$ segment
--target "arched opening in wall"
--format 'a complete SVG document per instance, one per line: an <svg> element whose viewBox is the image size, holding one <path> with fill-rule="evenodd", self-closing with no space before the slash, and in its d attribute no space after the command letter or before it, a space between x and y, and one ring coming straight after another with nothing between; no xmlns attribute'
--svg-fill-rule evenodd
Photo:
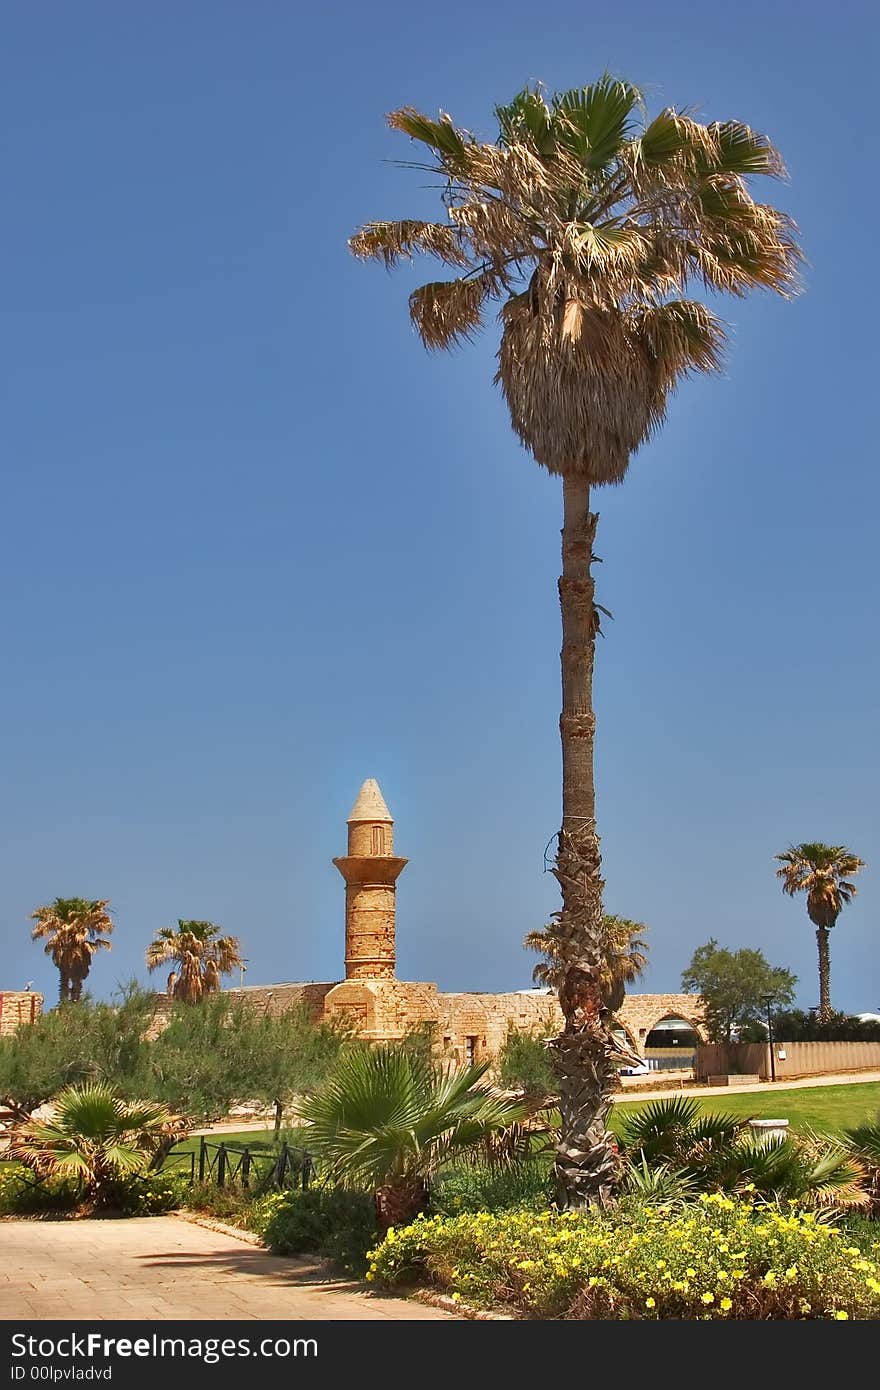
<svg viewBox="0 0 880 1390"><path fill-rule="evenodd" d="M647 1033L644 1042L644 1054L651 1070L673 1070L693 1067L696 1047L701 1038L691 1022L679 1016L669 1015L656 1021Z"/></svg>

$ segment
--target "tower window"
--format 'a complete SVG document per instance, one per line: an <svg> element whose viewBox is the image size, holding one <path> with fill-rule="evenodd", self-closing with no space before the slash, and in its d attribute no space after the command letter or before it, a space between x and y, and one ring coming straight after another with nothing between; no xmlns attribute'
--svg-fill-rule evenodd
<svg viewBox="0 0 880 1390"><path fill-rule="evenodd" d="M468 1065L472 1065L476 1062L477 1036L466 1036L466 1056Z"/></svg>
<svg viewBox="0 0 880 1390"><path fill-rule="evenodd" d="M384 838L385 836L384 827L380 826L373 826L371 834L372 835L371 852L374 855L384 855Z"/></svg>

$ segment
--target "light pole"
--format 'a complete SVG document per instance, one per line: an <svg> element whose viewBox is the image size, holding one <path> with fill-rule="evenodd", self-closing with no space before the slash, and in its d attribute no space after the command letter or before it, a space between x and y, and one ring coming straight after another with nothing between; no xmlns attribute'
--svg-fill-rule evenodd
<svg viewBox="0 0 880 1390"><path fill-rule="evenodd" d="M774 995L769 995L764 998L764 1002L766 1006L767 1016L768 1041L770 1057L770 1078L771 1082L776 1082L776 1073L773 1030L772 1019L772 1006L774 999Z"/></svg>

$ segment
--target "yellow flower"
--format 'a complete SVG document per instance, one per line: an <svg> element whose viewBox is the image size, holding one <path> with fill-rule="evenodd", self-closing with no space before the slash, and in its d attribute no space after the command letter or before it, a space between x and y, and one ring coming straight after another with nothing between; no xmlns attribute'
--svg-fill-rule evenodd
<svg viewBox="0 0 880 1390"><path fill-rule="evenodd" d="M701 1296L701 1300L703 1304L708 1305L714 1302L714 1294L710 1292L706 1292Z"/></svg>
<svg viewBox="0 0 880 1390"><path fill-rule="evenodd" d="M834 1314L834 1320L848 1320L849 1314L844 1310L837 1310Z"/></svg>
<svg viewBox="0 0 880 1390"><path fill-rule="evenodd" d="M732 1300L728 1297L726 1297L721 1300L720 1304L720 1308L724 1311L729 1311L732 1307Z"/></svg>
<svg viewBox="0 0 880 1390"><path fill-rule="evenodd" d="M645 1301L645 1306L648 1308L654 1308L656 1305L655 1299L652 1297L648 1297Z"/></svg>

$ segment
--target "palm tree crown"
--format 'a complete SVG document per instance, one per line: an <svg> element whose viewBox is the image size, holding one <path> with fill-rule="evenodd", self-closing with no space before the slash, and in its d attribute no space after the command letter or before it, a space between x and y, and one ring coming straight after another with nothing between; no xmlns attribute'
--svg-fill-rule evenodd
<svg viewBox="0 0 880 1390"><path fill-rule="evenodd" d="M746 182L752 175L783 175L782 158L767 139L736 120L705 124L669 107L647 121L640 91L631 84L604 76L598 83L545 98L540 89L526 89L497 111L498 140L484 143L443 114L435 121L408 107L389 114L388 124L429 148L432 162L421 167L439 177L448 221L369 222L349 242L354 255L382 260L388 268L419 251L463 272L455 278L421 285L410 296L411 318L427 348L448 348L481 327L488 302L500 302L502 331L498 376L515 430L537 461L553 473L578 472L594 483L620 482L633 452L663 419L669 391L683 374L717 368L725 335L723 325L701 301L682 297L690 284L740 295L757 286L790 294L799 257L790 218L753 198Z"/></svg>
<svg viewBox="0 0 880 1390"><path fill-rule="evenodd" d="M605 1006L613 1013L622 1005L626 985L632 983L641 976L647 963L648 946L643 938L647 930L645 924L608 913L603 915L603 937L602 944L605 962L602 978ZM561 914L556 913L543 929L528 933L524 941L525 948L544 954L545 958L534 967L533 977L536 982L558 989L564 978L567 956L567 941L559 936L557 928Z"/></svg>
<svg viewBox="0 0 880 1390"><path fill-rule="evenodd" d="M99 950L110 949L111 943L105 938L113 932L113 924L108 909L110 900L90 900L83 898L57 898L50 904L39 908L30 916L37 924L32 932L32 940L46 939L45 953L50 956L60 975L60 1002L76 1002L81 998L83 984L89 973L92 958Z"/></svg>
<svg viewBox="0 0 880 1390"><path fill-rule="evenodd" d="M800 892L805 893L808 916L815 926L819 956L819 1015L823 1022L831 1018L829 934L842 910L858 892L852 879L866 864L846 846L835 846L817 842L805 842L791 847L775 857L781 866L776 872L785 893L793 897Z"/></svg>
<svg viewBox="0 0 880 1390"><path fill-rule="evenodd" d="M239 940L233 936L220 934L222 929L211 922L179 919L177 927L160 929L145 953L147 965L151 971L168 962L173 962L180 970L169 977L171 986L169 992L176 998L188 1003L198 1002L204 996L219 990L221 976L228 974L243 963Z"/></svg>
<svg viewBox="0 0 880 1390"><path fill-rule="evenodd" d="M841 911L857 893L856 885L850 881L866 864L845 846L832 846L817 842L789 846L788 850L775 857L782 866L777 871L777 877L782 880L783 891L791 897L802 891L806 894L807 910L811 921L818 927L829 929L834 926Z"/></svg>

